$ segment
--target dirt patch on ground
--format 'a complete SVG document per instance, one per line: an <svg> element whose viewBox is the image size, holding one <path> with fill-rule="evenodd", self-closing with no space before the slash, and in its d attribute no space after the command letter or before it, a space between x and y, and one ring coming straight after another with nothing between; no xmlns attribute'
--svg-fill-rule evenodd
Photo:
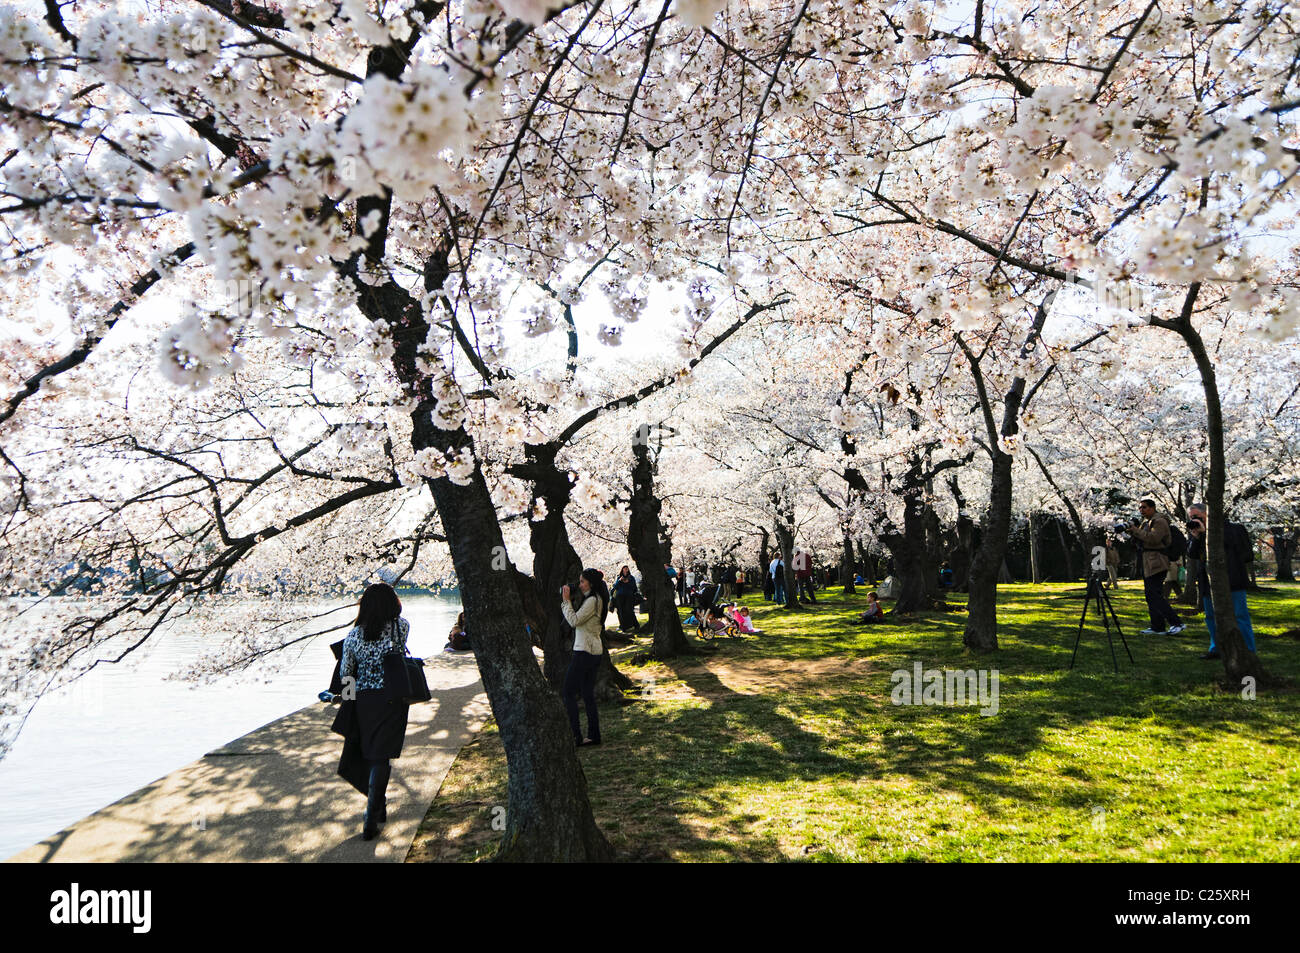
<svg viewBox="0 0 1300 953"><path fill-rule="evenodd" d="M406 863L463 862L491 855L501 840L506 800L504 763L505 757L499 734L494 731L484 731L463 748L430 807L406 857Z"/></svg>
<svg viewBox="0 0 1300 953"><path fill-rule="evenodd" d="M642 674L633 673L633 677L644 684L653 683L651 690L656 698L691 697L715 698L736 694L755 695L777 690L791 692L807 692L829 687L840 680L860 678L872 671L871 663L866 659L832 657L816 659L723 659L679 660L671 666L675 679L666 681Z"/></svg>

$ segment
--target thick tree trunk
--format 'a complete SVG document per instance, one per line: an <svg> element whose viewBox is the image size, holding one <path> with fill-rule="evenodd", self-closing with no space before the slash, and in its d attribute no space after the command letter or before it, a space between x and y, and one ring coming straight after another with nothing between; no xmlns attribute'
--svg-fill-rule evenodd
<svg viewBox="0 0 1300 953"><path fill-rule="evenodd" d="M979 359L958 334L956 340L968 360L986 427L992 459L989 504L980 532L980 540L972 561L968 616L963 643L975 652L995 651L998 647L996 609L999 576L1006 571L1005 558L1009 540L1013 484L1011 456L1002 450L999 436L1010 437L1018 433L1018 416L1024 399L1026 380L1022 377L1014 377L1004 397L1001 427L996 426L993 408ZM1020 351L1021 359L1027 357L1037 343L1056 293L1053 288L1040 303Z"/></svg>
<svg viewBox="0 0 1300 953"><path fill-rule="evenodd" d="M899 613L909 613L922 610L929 607L926 594L927 584L926 576L927 572L923 548L903 534L892 534L883 538L892 556L894 566L892 574L898 587L898 593L893 611Z"/></svg>
<svg viewBox="0 0 1300 953"><path fill-rule="evenodd" d="M1226 550L1223 537L1226 521L1224 502L1226 475L1225 434L1215 369L1199 334L1191 324L1190 314L1199 286L1192 285L1181 319L1173 324L1173 328L1186 342L1197 364L1206 400L1209 465L1206 499L1208 518L1206 529L1206 565L1215 617L1216 643L1222 655L1228 680L1236 686L1249 676L1257 686L1264 681L1265 674L1258 656L1248 649L1236 622L1228 576Z"/></svg>
<svg viewBox="0 0 1300 953"><path fill-rule="evenodd" d="M998 649L996 610L998 581L1009 538L1012 496L1012 458L995 447L991 474L989 507L982 523L981 540L972 560L967 619L963 643L975 652L988 652Z"/></svg>
<svg viewBox="0 0 1300 953"><path fill-rule="evenodd" d="M944 560L944 544L942 524L934 507L928 501L932 496L932 486L926 486L927 501L922 508L922 523L925 535L925 552L926 562L934 571L927 592L928 596L936 601L942 601L943 595L939 585L938 572Z"/></svg>
<svg viewBox="0 0 1300 953"><path fill-rule="evenodd" d="M661 543L663 531L660 519L661 503L654 492L654 467L650 459L648 447L641 440L634 440L633 488L628 536L628 549L642 574L642 588L650 604L650 613L653 624L653 655L661 659L692 653L692 648L682 628L673 593L664 574L665 556Z"/></svg>
<svg viewBox="0 0 1300 953"><path fill-rule="evenodd" d="M903 521L903 532L885 534L882 539L893 557L894 567L893 575L900 588L893 612L908 613L935 607L940 601L938 587L937 564L931 560L927 537L930 508L923 498L924 482L922 478L920 457L914 457L903 478L902 492L904 504Z"/></svg>
<svg viewBox="0 0 1300 953"><path fill-rule="evenodd" d="M548 446L529 446L528 476L538 497L545 503L546 517L529 522L530 545L533 555L533 575L546 616L541 638L543 653L543 670L549 683L559 691L572 658L572 632L564 623L560 607L560 590L563 585L576 586L583 566L569 539L564 521L564 511L570 499L571 486L567 474L559 472L554 465L554 449Z"/></svg>
<svg viewBox="0 0 1300 953"><path fill-rule="evenodd" d="M471 485L461 488L446 478L429 481L449 544L466 616L473 632L476 660L506 752L508 770L506 827L498 859L516 861L606 861L612 859L612 849L596 825L588 803L585 778L575 750L569 724L558 698L545 681L524 633L525 616L514 582L514 566L505 571L494 568L494 560L505 547L482 473L476 469ZM431 406L426 402L416 414L415 448L440 444L430 419Z"/></svg>
<svg viewBox="0 0 1300 953"><path fill-rule="evenodd" d="M505 750L508 768L506 826L497 859L516 861L609 861L614 853L591 815L585 780L562 705L544 679L525 633L525 614L516 582L516 569L502 556L506 553L499 523L481 469L476 466L467 486L456 485L447 477L428 480L448 543L469 628L474 632L476 661ZM420 400L412 414L414 450L432 448L444 453L464 449L473 452L473 442L463 428L448 432L433 425L428 379L416 369L418 350L429 331L420 307L403 289L391 284L364 288L359 300L361 310L373 320L383 320L392 331L395 348L393 363L398 376Z"/></svg>
<svg viewBox="0 0 1300 953"><path fill-rule="evenodd" d="M584 564L571 544L563 514L571 498L571 486L568 474L558 469L555 462L558 449L553 444L531 445L527 446L528 461L514 471L532 482L536 494L545 502L546 518L530 522L530 547L533 553L533 574L546 615L542 636L543 670L549 683L559 692L572 658L573 633L564 622L560 609L560 589L563 585L576 586ZM624 691L634 688L632 680L616 669L610 658L607 643L596 679L596 695L600 701L622 701Z"/></svg>
<svg viewBox="0 0 1300 953"><path fill-rule="evenodd" d="M1271 527L1271 533L1276 565L1275 579L1280 582L1294 582L1295 578L1293 566L1293 561L1297 548L1297 543L1300 538L1300 533L1293 531L1288 532L1284 527Z"/></svg>

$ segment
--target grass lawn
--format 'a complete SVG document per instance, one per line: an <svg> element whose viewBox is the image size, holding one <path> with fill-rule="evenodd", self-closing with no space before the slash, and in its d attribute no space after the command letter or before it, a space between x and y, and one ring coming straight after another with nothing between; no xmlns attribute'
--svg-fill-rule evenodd
<svg viewBox="0 0 1300 953"><path fill-rule="evenodd" d="M1082 584L1005 585L999 588L999 651L989 656L968 656L960 643L965 612L923 614L899 623L862 627L847 625L865 599L833 589L819 593L817 607L792 614L747 594L761 637L719 641L717 653L676 663L630 664L637 647L617 653L620 668L640 683L641 693L628 704L601 707L603 746L580 750L595 816L623 860L1012 861L1300 861L1300 639L1282 633L1300 625L1300 585L1265 583L1267 591L1249 595L1258 649L1268 672L1293 679L1291 687L1259 693L1252 701L1222 687L1223 663L1197 659L1209 644L1201 618L1182 612L1189 628L1179 637L1137 635L1147 622L1140 582L1129 581L1112 596L1137 663L1120 654L1120 674L1114 674L1101 623L1090 615L1075 670L1067 671L1081 607ZM431 807L407 860L474 860L490 856L500 835L491 822L505 804L505 756L491 724L464 750ZM998 712L986 718L976 707L893 705L891 672L925 668L998 670Z"/></svg>

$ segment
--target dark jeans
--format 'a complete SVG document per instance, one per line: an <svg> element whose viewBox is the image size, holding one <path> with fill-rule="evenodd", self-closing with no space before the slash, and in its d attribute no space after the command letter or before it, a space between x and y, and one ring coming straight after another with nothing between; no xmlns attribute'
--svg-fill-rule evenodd
<svg viewBox="0 0 1300 953"><path fill-rule="evenodd" d="M1182 625L1182 620L1170 605L1164 594L1163 589L1167 573L1161 572L1144 578L1144 592L1150 615L1150 628L1156 631L1165 631L1166 625L1171 626Z"/></svg>
<svg viewBox="0 0 1300 953"><path fill-rule="evenodd" d="M582 651L574 651L571 663L564 679L562 695L576 743L583 740L579 720L577 698L580 691L586 709L590 741L600 741L599 719L595 697L595 683L601 657Z"/></svg>
<svg viewBox="0 0 1300 953"><path fill-rule="evenodd" d="M797 580L797 586L800 600L806 595L809 602L815 603L814 589L812 577L802 578Z"/></svg>

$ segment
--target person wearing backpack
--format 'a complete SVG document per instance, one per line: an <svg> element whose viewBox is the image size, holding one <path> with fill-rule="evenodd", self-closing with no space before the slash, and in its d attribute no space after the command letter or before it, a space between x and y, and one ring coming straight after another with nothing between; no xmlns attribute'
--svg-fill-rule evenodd
<svg viewBox="0 0 1300 953"><path fill-rule="evenodd" d="M1170 565L1163 586L1163 593L1166 600L1172 600L1176 594L1181 599L1183 591L1180 581L1180 574L1188 549L1188 540L1177 525L1171 522L1170 527L1171 544L1164 550L1170 561Z"/></svg>
<svg viewBox="0 0 1300 953"><path fill-rule="evenodd" d="M1249 651L1255 652L1253 629L1246 597L1249 580L1247 565L1247 552L1254 550L1245 527L1238 523L1225 522L1224 545L1227 562L1229 587L1237 626ZM1210 636L1209 650L1199 657L1203 660L1219 659L1221 655L1216 643L1216 622L1210 593L1206 559L1205 528L1208 520L1208 510L1204 503L1197 503L1189 507L1189 531L1191 538L1187 552L1190 559L1199 561L1199 577L1197 583L1204 607L1206 626Z"/></svg>
<svg viewBox="0 0 1300 953"><path fill-rule="evenodd" d="M1148 635L1167 633L1173 635L1181 633L1185 627L1181 619L1164 595L1164 583L1170 567L1169 547L1174 543L1169 521L1157 512L1154 500L1144 498L1139 505L1141 516L1130 529L1130 535L1142 545L1142 566L1144 581L1144 592L1150 616L1150 627L1141 632Z"/></svg>

